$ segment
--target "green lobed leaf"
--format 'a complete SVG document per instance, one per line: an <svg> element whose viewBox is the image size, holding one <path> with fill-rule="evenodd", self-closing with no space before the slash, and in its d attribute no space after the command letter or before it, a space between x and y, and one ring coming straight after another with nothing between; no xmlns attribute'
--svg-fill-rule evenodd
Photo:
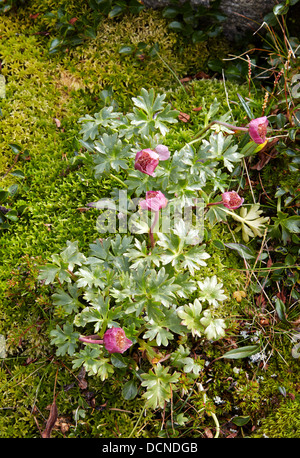
<svg viewBox="0 0 300 458"><path fill-rule="evenodd" d="M176 389L176 386L174 386L178 381L180 374L176 372L172 374L169 374L169 367L164 368L159 362L154 370L150 369L148 374L140 374L143 379L142 386L146 387L147 389L143 396L146 400L146 405L149 407L154 409L158 407L163 408L166 402L167 402L171 399L172 391Z"/></svg>

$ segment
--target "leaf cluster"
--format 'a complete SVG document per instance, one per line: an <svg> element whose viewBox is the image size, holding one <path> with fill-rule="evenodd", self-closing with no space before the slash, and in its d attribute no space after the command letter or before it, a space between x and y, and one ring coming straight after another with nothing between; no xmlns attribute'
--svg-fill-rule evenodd
<svg viewBox="0 0 300 458"><path fill-rule="evenodd" d="M49 44L49 54L52 55L60 51L65 51L70 48L78 46L89 40L94 40L97 36L98 27L103 18L108 18L111 20L126 13L137 14L141 12L144 7L136 0L131 0L128 2L121 0L89 0L86 11L82 11L76 18L66 2L56 10L48 11L44 14L43 20L48 25L48 29L53 31L56 36L52 38Z"/></svg>
<svg viewBox="0 0 300 458"><path fill-rule="evenodd" d="M209 38L218 36L222 30L222 22L226 19L226 15L220 11L220 0L214 1L209 7L199 4L196 9L189 1L182 4L175 0L172 0L169 5L164 8L162 13L165 18L169 19L169 29L183 35L188 40L197 43L205 41Z"/></svg>
<svg viewBox="0 0 300 458"><path fill-rule="evenodd" d="M211 226L230 217L237 220L247 238L261 236L260 230L266 221L255 206L240 215L234 212L226 212L223 206L216 207L216 219L205 205L219 198L217 181L222 175L224 183L232 178L232 173L246 153L238 153L238 145L228 128L222 126L206 139L206 134L218 114L219 104L215 99L204 115L202 129L205 135L200 138L200 147L196 148L193 141L172 153L170 159L157 167L155 178L133 169L134 158L137 151L164 143L171 126L176 123L178 114L165 100L165 96L143 88L139 96L132 98L133 110L125 115L119 111L111 92L102 93L103 108L93 116L87 115L80 118L83 152L73 160L82 162L93 172L96 179L111 175L125 188L130 201L124 210L134 223L129 229L137 236L119 235L99 239L92 244L87 255L79 251L77 242L69 242L60 255L52 255L52 262L42 267L39 278L47 284L60 283L52 298L63 324L50 332L60 357L69 354L73 359L75 369L83 365L90 375L99 375L103 381L119 371L125 374L130 366L137 394L137 382L148 389L145 395L148 405L155 408L170 400L170 383L175 385L182 372L192 382L202 369L201 363L190 356L190 344L183 345L177 350L176 339L198 339L217 340L224 337L227 324L222 312L222 303L227 300L222 284L215 275L196 282L194 274L206 266L209 258L199 225L193 226L181 214L183 208L189 208L195 221L197 215L193 213L199 194L204 197L199 220ZM145 353L147 359L154 367L154 371L144 372L142 367L137 367L130 350L128 355L117 360L99 345L86 343L80 350L78 327L83 333L96 334L101 338L109 327L122 327L133 344ZM150 247L143 234L153 230L152 222L144 219L145 213L136 210L135 201L147 191L156 189L162 190L175 207L175 213L171 217L164 208L161 213L161 221L154 233L156 243ZM113 198L92 203L99 210L106 208L114 214L119 196L116 188L111 194ZM170 351L173 369L181 371L170 373L170 369L161 365L160 360L163 356L163 347ZM221 118L227 120L227 114Z"/></svg>
<svg viewBox="0 0 300 458"><path fill-rule="evenodd" d="M208 289L209 277L200 285L189 275L190 265L190 250L188 246L181 247L180 264L174 263L173 257L164 258L164 254L173 249L173 240L164 238L162 246L157 245L149 257L143 256L144 245L138 239L117 234L116 237L97 241L91 245L87 256L80 252L76 242L68 242L67 248L58 255L52 255L52 262L40 267L39 280L46 284L60 283L52 297L53 303L63 323L51 331L52 344L57 346L57 356L63 356L67 354L73 358L74 369L83 365L89 374L98 375L104 380L114 372L120 370L128 370L128 366L135 367L134 361L130 355L121 358L122 364L116 360L98 345L87 344L80 350L79 331L102 335L108 327L122 327L131 340L146 351L149 360L154 360L153 345L166 348L180 336L184 336L196 329L198 337L206 336L210 339L218 339L224 335L223 331L226 326L217 307L227 298L222 292L222 285L213 277L214 284ZM197 290L203 307L198 314L185 321L178 303L186 301ZM193 268L199 268L209 256L203 245L198 247L200 254L199 261L193 256ZM161 406L160 390L164 391L164 385L156 387L158 391L153 399L151 393L154 389L151 384L151 392L146 395L153 400L148 404L154 407ZM187 357L184 364L184 371L191 374L199 372L201 366L195 366L191 358ZM187 304L184 308L186 314L193 310L193 306ZM141 375L136 367L133 374L138 381ZM189 347L184 346L185 350L189 355ZM168 389L164 400L168 401Z"/></svg>

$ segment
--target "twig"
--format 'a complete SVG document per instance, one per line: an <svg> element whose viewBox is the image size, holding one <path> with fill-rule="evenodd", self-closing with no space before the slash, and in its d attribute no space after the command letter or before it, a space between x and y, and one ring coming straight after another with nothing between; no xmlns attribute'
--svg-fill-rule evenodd
<svg viewBox="0 0 300 458"><path fill-rule="evenodd" d="M181 82L179 78L175 72L169 65L160 55L156 49L155 51L157 55L173 75L180 85L187 95L188 95L188 92L184 86Z"/></svg>
<svg viewBox="0 0 300 458"><path fill-rule="evenodd" d="M251 277L252 274L255 268L261 254L262 253L268 229L266 228L264 232L263 238L260 249L254 263L252 270L245 286L245 289L247 289L249 285Z"/></svg>
<svg viewBox="0 0 300 458"><path fill-rule="evenodd" d="M12 165L4 175L0 177L1 180L2 178L2 180L9 174L16 164L19 158L19 157L22 153L23 152L19 152L15 157Z"/></svg>
<svg viewBox="0 0 300 458"><path fill-rule="evenodd" d="M248 172L247 166L246 165L245 158L243 158L243 162L244 168L246 172L247 177L250 189L252 196L253 202L256 203L255 198L252 187L250 178Z"/></svg>
<svg viewBox="0 0 300 458"><path fill-rule="evenodd" d="M132 437L132 436L136 429L139 423L146 408L146 404L144 404L143 408L136 423L129 436L129 438Z"/></svg>

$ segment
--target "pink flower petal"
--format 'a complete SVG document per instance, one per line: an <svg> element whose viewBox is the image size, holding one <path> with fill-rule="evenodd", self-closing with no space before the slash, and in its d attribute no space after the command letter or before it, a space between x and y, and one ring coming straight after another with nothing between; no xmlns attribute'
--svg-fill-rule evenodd
<svg viewBox="0 0 300 458"><path fill-rule="evenodd" d="M155 151L159 156L159 160L163 161L169 159L170 155L170 152L166 146L161 144L156 146Z"/></svg>
<svg viewBox="0 0 300 458"><path fill-rule="evenodd" d="M235 191L230 191L222 194L222 199L223 205L227 208L231 210L234 210L238 208L243 204L244 200L244 199L239 196Z"/></svg>
<svg viewBox="0 0 300 458"><path fill-rule="evenodd" d="M165 208L168 202L168 201L164 195L161 191L147 191L146 194L146 199L142 200L139 204L142 209L154 211L158 211L163 208Z"/></svg>
<svg viewBox="0 0 300 458"><path fill-rule="evenodd" d="M123 329L114 327L114 328L109 329L104 333L103 340L104 345L107 350L111 353L123 353L132 345L132 341L127 338Z"/></svg>
<svg viewBox="0 0 300 458"><path fill-rule="evenodd" d="M266 116L265 116L263 117L262 117L251 120L248 127L250 136L255 143L260 144L264 143L266 140L267 128L268 124L268 120Z"/></svg>
<svg viewBox="0 0 300 458"><path fill-rule="evenodd" d="M136 169L142 172L151 176L154 176L154 171L157 166L159 163L159 154L154 151L150 149L145 149L140 151L136 154L135 161L135 169Z"/></svg>

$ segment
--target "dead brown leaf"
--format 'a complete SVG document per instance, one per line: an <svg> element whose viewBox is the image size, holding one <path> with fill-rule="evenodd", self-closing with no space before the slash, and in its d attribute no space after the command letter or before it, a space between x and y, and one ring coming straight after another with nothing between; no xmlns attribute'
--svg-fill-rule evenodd
<svg viewBox="0 0 300 458"><path fill-rule="evenodd" d="M178 119L181 121L186 123L190 121L190 115L186 114L187 113L180 112L179 116L178 114Z"/></svg>
<svg viewBox="0 0 300 458"><path fill-rule="evenodd" d="M258 155L259 161L255 165L251 167L251 169L256 170L260 170L272 159L278 154L278 152L274 146L275 146L278 141L278 139L274 139L266 144L259 152Z"/></svg>
<svg viewBox="0 0 300 458"><path fill-rule="evenodd" d="M77 377L78 381L78 384L79 388L83 390L87 389L88 384L85 378L86 372L85 368L83 367L82 367Z"/></svg>
<svg viewBox="0 0 300 458"><path fill-rule="evenodd" d="M89 211L91 209L88 207L80 207L76 209L82 213L83 212Z"/></svg>
<svg viewBox="0 0 300 458"><path fill-rule="evenodd" d="M180 79L180 82L183 83L188 82L192 80L192 77L188 76L190 77L185 77Z"/></svg>
<svg viewBox="0 0 300 458"><path fill-rule="evenodd" d="M300 325L300 317L298 318L294 321L291 323L295 326L296 326Z"/></svg>
<svg viewBox="0 0 300 458"><path fill-rule="evenodd" d="M59 417L56 422L55 425L55 429L58 430L59 430L64 434L68 432L70 428L70 422L68 418L64 417Z"/></svg>
<svg viewBox="0 0 300 458"><path fill-rule="evenodd" d="M209 428L205 428L204 432L207 438L212 438L214 437L212 432Z"/></svg>
<svg viewBox="0 0 300 458"><path fill-rule="evenodd" d="M57 127L60 128L61 127L61 123L59 119L55 118L53 118L54 121Z"/></svg>
<svg viewBox="0 0 300 458"><path fill-rule="evenodd" d="M268 317L267 319L264 315L260 314L259 315L260 319L259 321L262 326L269 326L270 323Z"/></svg>
<svg viewBox="0 0 300 458"><path fill-rule="evenodd" d="M236 437L238 433L236 432L232 432L227 436L225 437L228 438L235 438Z"/></svg>
<svg viewBox="0 0 300 458"><path fill-rule="evenodd" d="M42 13L38 13L34 14L30 14L29 18L31 19L35 19Z"/></svg>
<svg viewBox="0 0 300 458"><path fill-rule="evenodd" d="M261 293L257 296L256 297L256 305L262 309L260 310L264 310L266 305L266 301L265 297L263 293Z"/></svg>
<svg viewBox="0 0 300 458"><path fill-rule="evenodd" d="M210 79L210 76L204 72L202 71L200 71L198 72L194 75L195 80L196 79Z"/></svg>
<svg viewBox="0 0 300 458"><path fill-rule="evenodd" d="M72 25L79 19L75 17L74 17L70 19L69 23Z"/></svg>
<svg viewBox="0 0 300 458"><path fill-rule="evenodd" d="M287 298L286 299L286 295L284 289L283 289L277 293L276 296L285 303Z"/></svg>

